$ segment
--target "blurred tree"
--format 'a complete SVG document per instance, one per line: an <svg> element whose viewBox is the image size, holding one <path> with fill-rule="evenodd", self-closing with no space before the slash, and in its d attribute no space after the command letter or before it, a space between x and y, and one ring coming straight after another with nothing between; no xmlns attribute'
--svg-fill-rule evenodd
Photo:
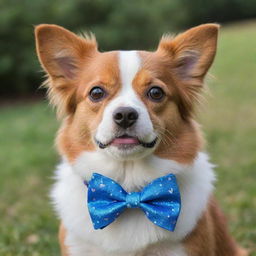
<svg viewBox="0 0 256 256"><path fill-rule="evenodd" d="M102 42L104 49L115 49L119 48L126 49L149 49L156 46L157 42L163 33L170 31L175 31L181 22L184 13L180 7L180 1L176 0L160 0L162 1L148 0L133 1L118 0L116 3L111 15L104 26L95 26L93 30L96 34L99 42Z"/></svg>
<svg viewBox="0 0 256 256"><path fill-rule="evenodd" d="M251 18L256 17L256 0L211 0L209 3L204 0L181 0L183 6L187 14L185 22L185 26L191 26L203 23L210 22L228 22L238 20Z"/></svg>
<svg viewBox="0 0 256 256"><path fill-rule="evenodd" d="M40 82L39 80L42 75L37 72L40 70L37 59L35 55L33 32L33 26L42 23L54 23L59 24L73 30L86 29L93 25L97 24L104 23L104 18L110 14L112 6L111 2L100 0L83 1L77 0L70 1L66 0L47 1L43 0L37 0L33 1L25 0L0 0L0 74L2 85L0 88L0 95L4 95L13 96L19 94L26 94L30 92L34 92Z"/></svg>
<svg viewBox="0 0 256 256"><path fill-rule="evenodd" d="M33 26L42 23L53 23L61 25L75 32L91 31L95 33L99 43L100 50L120 49L152 49L156 47L160 36L165 32L175 32L193 25L208 22L226 22L234 20L256 17L256 5L255 0L213 0L209 1L199 0L113 0L57 0L53 1L41 0L0 0L0 75L2 86L0 86L0 95L7 95L12 96L36 92L42 76L38 71L40 70L38 62L35 55L33 32Z"/></svg>

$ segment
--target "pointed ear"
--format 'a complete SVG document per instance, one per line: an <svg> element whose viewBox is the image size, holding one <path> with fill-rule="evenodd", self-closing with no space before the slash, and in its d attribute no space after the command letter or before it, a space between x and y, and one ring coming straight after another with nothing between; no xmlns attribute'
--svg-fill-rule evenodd
<svg viewBox="0 0 256 256"><path fill-rule="evenodd" d="M188 117L193 112L194 102L198 100L203 84L204 78L214 59L216 51L219 25L213 24L205 24L193 28L173 38L169 37L163 37L159 44L157 51L166 59L169 64L170 68L176 82L180 98L179 108L181 113L184 118Z"/></svg>
<svg viewBox="0 0 256 256"><path fill-rule="evenodd" d="M163 37L159 45L159 50L163 51L168 54L172 57L172 62L176 70L177 74L181 80L187 80L193 78L199 78L203 79L208 70L213 62L216 51L217 44L217 40L219 25L215 24L205 24L193 28L181 34L174 38L167 37Z"/></svg>
<svg viewBox="0 0 256 256"><path fill-rule="evenodd" d="M59 26L55 25L42 24L35 28L35 33L37 54L44 70L49 74L51 78L58 78L73 79L79 69L82 60L89 55L97 50L97 44L94 38L87 40L83 38L78 37L73 33Z"/></svg>
<svg viewBox="0 0 256 256"><path fill-rule="evenodd" d="M38 57L43 68L48 75L48 78L44 84L48 89L48 93L51 103L57 107L58 116L62 116L74 112L76 107L75 94L77 87L77 83L79 76L79 71L83 70L85 64L97 51L97 44L94 37L86 38L79 37L73 33L59 26L53 25L43 24L35 27L36 48Z"/></svg>

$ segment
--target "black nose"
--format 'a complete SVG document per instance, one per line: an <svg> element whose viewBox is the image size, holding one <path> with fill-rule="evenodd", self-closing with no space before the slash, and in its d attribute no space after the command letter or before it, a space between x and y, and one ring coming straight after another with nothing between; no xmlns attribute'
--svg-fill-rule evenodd
<svg viewBox="0 0 256 256"><path fill-rule="evenodd" d="M113 118L116 124L123 128L127 128L131 126L135 123L138 118L138 113L134 108L130 107L120 107L116 109L113 114Z"/></svg>

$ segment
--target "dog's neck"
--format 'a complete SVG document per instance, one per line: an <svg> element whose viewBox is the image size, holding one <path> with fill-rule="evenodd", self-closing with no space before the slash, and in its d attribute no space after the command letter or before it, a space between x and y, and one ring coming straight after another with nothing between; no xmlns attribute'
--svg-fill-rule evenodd
<svg viewBox="0 0 256 256"><path fill-rule="evenodd" d="M86 239L87 243L96 243L95 246L99 246L103 250L110 250L109 244L111 244L111 252L120 252L119 256L126 251L136 252L152 244L167 240L174 243L181 241L194 229L199 219L202 215L207 206L208 200L212 192L214 179L213 166L209 163L207 154L199 153L197 157L191 165L182 165L174 161L159 158L154 156L134 161L129 161L125 162L121 161L111 160L105 155L94 152L85 152L72 164L65 162L60 166L57 175L58 181L52 194L58 209L63 209L68 205L72 211L65 212L61 212L61 216L68 229L73 229L73 222L69 223L66 219L73 219L79 222L81 220L80 226L86 225L87 229L81 231L81 238ZM82 217L87 214L86 205L86 187L83 183L84 179L88 180L94 171L116 180L127 192L139 190L151 181L158 177L171 173L175 174L180 187L181 199L181 212L174 232L166 231L150 223L145 217L141 211L130 212L126 212L107 228L98 232L94 231L88 215L87 219ZM138 230L136 235L133 230ZM133 239L131 239L131 234L134 234Z"/></svg>
<svg viewBox="0 0 256 256"><path fill-rule="evenodd" d="M122 185L128 192L140 190L140 189L153 180L161 176L171 173L180 175L192 167L189 165L180 164L174 161L160 158L153 155L148 156L143 158L132 160L118 160L111 158L107 155L99 151L94 152L85 152L78 157L76 161L72 165L72 167L76 173L86 181L90 180L92 173L96 172L104 175L108 177L113 179Z"/></svg>
<svg viewBox="0 0 256 256"><path fill-rule="evenodd" d="M179 232L180 226L188 228L194 226L203 211L206 207L208 199L212 191L215 178L213 171L213 165L208 160L208 156L203 153L199 153L197 157L192 164L188 165L181 164L174 161L160 158L153 155L140 159L135 160L119 161L109 158L108 156L98 152L84 152L73 165L72 168L83 180L89 180L93 172L96 172L111 178L116 181L128 192L141 190L142 188L153 180L164 175L171 173L176 175L180 188L182 203L181 215L177 225L177 229ZM186 217L188 212L191 212L190 220Z"/></svg>

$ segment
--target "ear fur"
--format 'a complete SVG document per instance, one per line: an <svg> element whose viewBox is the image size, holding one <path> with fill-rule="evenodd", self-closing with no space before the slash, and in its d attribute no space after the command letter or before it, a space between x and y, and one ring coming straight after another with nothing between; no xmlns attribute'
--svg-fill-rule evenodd
<svg viewBox="0 0 256 256"><path fill-rule="evenodd" d="M55 25L41 24L43 25L36 26L35 30L36 48L38 57L43 68L49 77L45 83L49 90L50 98L54 105L57 105L59 114L68 113L74 110L74 95L77 85L76 83L80 69L84 66L88 58L97 52L97 44L94 37L88 38L90 37L85 38L79 37L73 33L59 26Z"/></svg>
<svg viewBox="0 0 256 256"><path fill-rule="evenodd" d="M158 51L169 59L171 68L176 80L177 87L181 95L180 104L181 111L184 117L185 118L191 114L195 100L198 100L198 97L203 86L203 80L214 59L216 51L219 25L215 24L205 24L193 28L173 38L169 36L164 36L161 40L158 47Z"/></svg>

